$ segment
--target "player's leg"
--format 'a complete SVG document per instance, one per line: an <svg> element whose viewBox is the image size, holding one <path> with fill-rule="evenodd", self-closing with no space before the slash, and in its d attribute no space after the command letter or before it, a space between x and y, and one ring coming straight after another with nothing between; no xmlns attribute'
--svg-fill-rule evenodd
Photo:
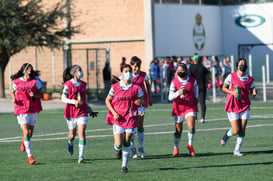
<svg viewBox="0 0 273 181"><path fill-rule="evenodd" d="M144 121L145 109L144 107L140 107L138 110L139 115L140 115L138 119L137 129L138 141L138 150L140 154L141 158L145 158L146 154L144 150L144 127L143 125Z"/></svg>
<svg viewBox="0 0 273 181"><path fill-rule="evenodd" d="M80 163L84 162L84 155L86 144L86 136L85 132L88 120L88 117L80 117L79 119L78 117L77 123L78 127L79 143L78 145L79 149L79 154L78 163Z"/></svg>
<svg viewBox="0 0 273 181"><path fill-rule="evenodd" d="M238 134L239 128L238 122L239 118L239 114L237 113L227 112L228 118L231 125L231 129L228 129L224 134L221 140L221 145L224 146L227 142L230 137L235 135Z"/></svg>
<svg viewBox="0 0 273 181"><path fill-rule="evenodd" d="M193 142L195 134L195 124L196 114L195 112L191 112L189 113L185 116L186 122L187 120L188 132L188 142L187 147L191 156L195 156L195 152L193 148Z"/></svg>
<svg viewBox="0 0 273 181"><path fill-rule="evenodd" d="M114 124L113 127L114 143L114 148L116 156L117 159L121 159L122 155L122 146L124 138L123 139L124 135L124 128L119 127L118 125Z"/></svg>
<svg viewBox="0 0 273 181"><path fill-rule="evenodd" d="M32 154L31 141L30 141L32 134L33 131L35 126L37 114L22 114L17 116L18 122L19 123L23 133L23 142L25 149L26 152L28 157L28 163L30 164L34 164L36 162L33 157ZM22 146L21 147L22 149Z"/></svg>
<svg viewBox="0 0 273 181"><path fill-rule="evenodd" d="M183 123L184 117L180 117L174 116L175 129L174 138L174 144L173 157L178 157L179 155L179 145L181 138L183 127Z"/></svg>
<svg viewBox="0 0 273 181"><path fill-rule="evenodd" d="M235 147L234 152L233 152L235 156L243 156L243 155L240 151L240 149L244 141L246 126L247 126L247 122L249 118L249 110L248 110L246 111L245 111L241 113L240 114L240 120L238 122L239 128L240 128L237 139L236 138L236 143Z"/></svg>
<svg viewBox="0 0 273 181"><path fill-rule="evenodd" d="M123 173L127 173L128 171L128 162L129 160L131 147L130 146L130 142L132 134L135 132L135 128L131 129L125 129L124 138L123 146L122 157L122 163L121 172Z"/></svg>
<svg viewBox="0 0 273 181"><path fill-rule="evenodd" d="M67 150L70 155L73 155L74 150L73 148L73 144L76 134L76 119L70 118L71 119L67 119L67 125L69 130L68 139L68 148Z"/></svg>

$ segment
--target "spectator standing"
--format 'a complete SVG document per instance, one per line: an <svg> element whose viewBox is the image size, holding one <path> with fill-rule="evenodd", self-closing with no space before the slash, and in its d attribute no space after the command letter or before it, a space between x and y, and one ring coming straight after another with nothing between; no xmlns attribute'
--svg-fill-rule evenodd
<svg viewBox="0 0 273 181"><path fill-rule="evenodd" d="M193 59L193 63L190 68L189 72L189 76L194 77L197 81L197 82L199 89L199 101L201 108L201 116L200 123L205 123L206 109L206 100L207 86L207 82L206 77L208 76L209 72L203 65L204 64L199 63L199 57L198 55L194 55L192 59Z"/></svg>
<svg viewBox="0 0 273 181"><path fill-rule="evenodd" d="M149 72L150 71L151 86L151 88L153 84L154 87L154 92L159 92L160 90L160 69L159 64L157 59L155 58L152 62L150 66Z"/></svg>
<svg viewBox="0 0 273 181"><path fill-rule="evenodd" d="M225 58L224 56L223 63L223 73L222 74L223 80L225 80L227 76L231 73L231 64L229 60L229 58L227 55Z"/></svg>
<svg viewBox="0 0 273 181"><path fill-rule="evenodd" d="M216 56L212 58L213 62L213 66L215 69L215 78L216 78L215 82L216 86L217 87L221 86L223 84L222 71L222 64L217 56Z"/></svg>
<svg viewBox="0 0 273 181"><path fill-rule="evenodd" d="M122 62L120 64L120 71L122 68L126 63L126 58L124 57L122 57Z"/></svg>
<svg viewBox="0 0 273 181"><path fill-rule="evenodd" d="M104 87L104 99L106 98L111 87L111 70L109 62L107 62L106 61L105 66L103 69L103 73Z"/></svg>

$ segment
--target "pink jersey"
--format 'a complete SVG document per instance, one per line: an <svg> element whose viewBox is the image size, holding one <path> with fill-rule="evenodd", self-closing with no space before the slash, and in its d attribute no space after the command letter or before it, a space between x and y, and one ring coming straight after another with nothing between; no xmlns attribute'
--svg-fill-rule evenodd
<svg viewBox="0 0 273 181"><path fill-rule="evenodd" d="M75 107L75 105L73 104L66 104L64 111L64 118L66 119L71 118L75 118L79 117L88 116L88 107L86 101L86 83L83 81L81 81L79 86L75 86L69 79L64 85L66 85L68 88L68 96L67 94L68 99L72 99L77 100L78 91L80 94L82 103L81 103L79 107Z"/></svg>
<svg viewBox="0 0 273 181"><path fill-rule="evenodd" d="M188 91L187 92L182 99L180 96L179 96L173 100L172 116L183 116L190 112L198 112L198 108L196 102L195 104L194 86L195 80L193 77L189 77L189 81L185 84L183 84L179 81L178 77L177 77L172 80L172 81L174 85L175 89L176 92L178 90L182 87L180 86L184 86L184 90Z"/></svg>
<svg viewBox="0 0 273 181"><path fill-rule="evenodd" d="M134 83L140 86L144 94L144 100L146 104L145 103L145 108L148 108L148 104L149 105L147 92L144 83L145 85L145 81L146 73L142 71L140 71L138 76L137 77L133 77L132 80Z"/></svg>
<svg viewBox="0 0 273 181"><path fill-rule="evenodd" d="M247 80L245 81L241 81L238 77L237 72L232 72L231 75L230 90L234 91L235 89L235 85L239 85L240 88L241 98L240 100L237 100L236 97L230 94L227 94L227 99L226 103L225 108L224 110L228 112L240 113L247 110L250 110L250 106L249 91L250 87L254 80L251 76L248 76Z"/></svg>
<svg viewBox="0 0 273 181"><path fill-rule="evenodd" d="M138 98L138 92L140 88L138 85L133 83L131 87L129 89L125 90L121 88L120 83L120 82L113 84L112 86L114 94L111 104L116 112L122 117L118 120L114 120L113 114L109 110L107 114L106 123L109 125L117 124L119 126L123 128L133 128L137 127L138 114L137 107L134 103Z"/></svg>
<svg viewBox="0 0 273 181"><path fill-rule="evenodd" d="M26 81L24 81L19 78L13 81L16 86L16 94L15 111L15 116L19 115L20 114L27 114L38 113L42 110L41 101L39 98L35 98L34 101L32 99L29 94L30 90L31 91L35 94L38 94L39 92L36 86L36 81L38 81L34 78L32 78Z"/></svg>

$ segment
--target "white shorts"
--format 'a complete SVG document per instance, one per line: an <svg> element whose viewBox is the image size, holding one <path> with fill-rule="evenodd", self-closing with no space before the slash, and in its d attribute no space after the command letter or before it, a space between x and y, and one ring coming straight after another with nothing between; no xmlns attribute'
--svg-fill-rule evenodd
<svg viewBox="0 0 273 181"><path fill-rule="evenodd" d="M138 107L138 115L140 116L144 116L146 111L145 107Z"/></svg>
<svg viewBox="0 0 273 181"><path fill-rule="evenodd" d="M121 134L128 133L135 134L136 132L136 128L123 128L115 124L113 126L113 134Z"/></svg>
<svg viewBox="0 0 273 181"><path fill-rule="evenodd" d="M88 117L78 117L76 118L70 118L66 120L67 122L68 128L71 129L75 129L77 125L81 124L83 125L87 125L88 121Z"/></svg>
<svg viewBox="0 0 273 181"><path fill-rule="evenodd" d="M245 111L240 113L228 112L227 113L229 120L230 121L239 120L239 119L243 120L241 119L248 120L250 119L249 110L247 110Z"/></svg>
<svg viewBox="0 0 273 181"><path fill-rule="evenodd" d="M175 124L180 123L182 123L185 119L186 117L191 116L196 117L196 112L190 112L185 115L183 116L174 116L174 122Z"/></svg>
<svg viewBox="0 0 273 181"><path fill-rule="evenodd" d="M31 114L21 114L17 115L18 124L28 124L34 126L36 123L36 121L38 113L33 113Z"/></svg>

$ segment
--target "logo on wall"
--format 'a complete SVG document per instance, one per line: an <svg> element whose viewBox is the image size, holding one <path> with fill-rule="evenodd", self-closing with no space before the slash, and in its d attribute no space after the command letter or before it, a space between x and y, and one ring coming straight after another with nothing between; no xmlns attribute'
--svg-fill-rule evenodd
<svg viewBox="0 0 273 181"><path fill-rule="evenodd" d="M238 27L239 26L243 28L252 28L260 26L265 23L265 18L259 15L243 15L245 16L240 16L235 19L235 23Z"/></svg>
<svg viewBox="0 0 273 181"><path fill-rule="evenodd" d="M193 41L195 46L197 50L202 50L205 44L205 29L202 23L202 16L198 13L195 17L196 24L194 25L193 30Z"/></svg>

